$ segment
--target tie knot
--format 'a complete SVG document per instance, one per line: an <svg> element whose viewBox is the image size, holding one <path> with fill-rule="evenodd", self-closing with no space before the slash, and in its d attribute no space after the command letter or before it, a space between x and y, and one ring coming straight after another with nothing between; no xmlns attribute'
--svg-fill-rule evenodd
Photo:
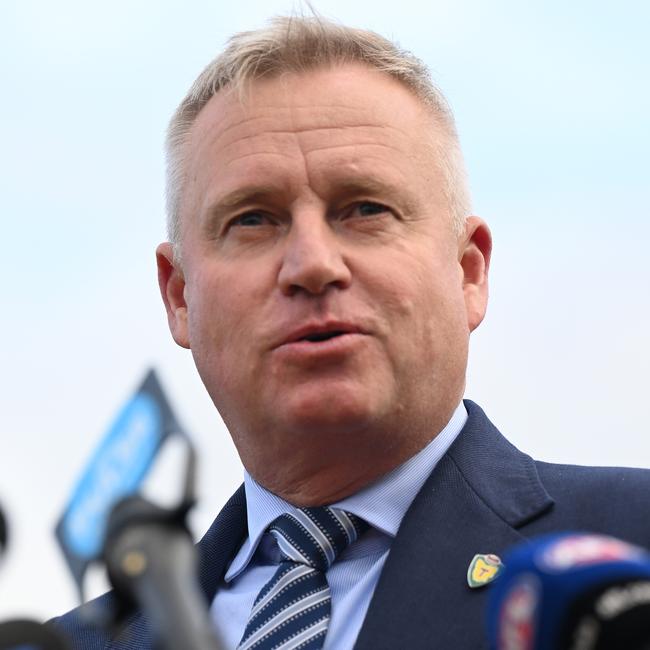
<svg viewBox="0 0 650 650"><path fill-rule="evenodd" d="M369 527L366 523L354 515L341 510L325 507L303 508L281 515L272 522L269 529L276 539L284 559L307 565L315 569L325 572L344 549L358 538Z"/></svg>

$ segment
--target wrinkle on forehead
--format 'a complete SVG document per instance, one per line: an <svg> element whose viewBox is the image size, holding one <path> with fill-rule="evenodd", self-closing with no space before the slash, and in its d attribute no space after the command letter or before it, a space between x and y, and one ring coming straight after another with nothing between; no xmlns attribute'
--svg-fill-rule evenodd
<svg viewBox="0 0 650 650"><path fill-rule="evenodd" d="M201 158L203 151L211 150L218 152L218 157L228 166L252 156L278 156L282 157L307 156L323 151L342 151L352 149L365 149L364 155L368 155L374 150L392 150L403 155L413 155L413 147L417 144L416 139L410 133L408 139L403 139L404 131L389 125L361 123L341 126L307 126L299 128L269 128L262 131L250 129L238 133L226 132L214 133L212 138L208 136L194 148L194 159Z"/></svg>
<svg viewBox="0 0 650 650"><path fill-rule="evenodd" d="M264 135L298 135L306 133L318 133L323 131L328 132L348 132L353 129L372 129L393 130L403 133L400 129L389 125L373 124L351 124L349 125L315 126L295 127L287 129L264 129ZM260 133L256 132L249 135L238 136L233 140L240 141L260 137Z"/></svg>
<svg viewBox="0 0 650 650"><path fill-rule="evenodd" d="M286 145L296 141L312 149L311 141L329 137L333 140L344 140L343 144L367 145L378 145L383 146L386 141L396 141L405 136L412 141L416 140L413 134L392 125L379 123L353 122L346 124L329 124L322 114L309 115L311 124L297 124L293 121L278 128L279 117L265 118L253 117L241 121L236 125L221 125L221 129L208 131L195 149L198 154L205 146L226 153L231 147L268 142ZM268 120L269 126L264 125L264 120Z"/></svg>
<svg viewBox="0 0 650 650"><path fill-rule="evenodd" d="M273 150L257 150L236 155L230 158L225 164L225 169L249 159L261 161L265 158L269 158L274 157L282 160L295 161L297 155L303 156L307 161L318 154L328 152L332 152L335 159L333 164L339 164L343 166L355 169L359 167L358 163L349 160L349 157L345 156L345 150L352 148L357 148L362 145L356 144L327 145L320 147L312 147L307 151L303 151L301 146L297 154ZM394 147L374 142L362 143L367 148L364 152L364 158L368 163L376 159L384 162L383 158L380 159L375 150L382 150L397 151ZM341 161L336 161L337 153L340 155Z"/></svg>
<svg viewBox="0 0 650 650"><path fill-rule="evenodd" d="M270 135L297 134L331 128L335 131L344 131L351 128L383 128L394 129L404 136L412 139L415 135L394 122L396 111L408 121L414 117L422 122L423 127L434 127L435 121L430 110L404 86L384 73L364 66L352 64L343 69L316 70L313 74L289 74L252 83L246 100L229 90L221 91L209 100L197 117L189 135L198 135L200 141L210 136L215 147L227 147L232 141L241 140L264 132ZM369 76L367 83L359 83L359 78L349 76L360 71ZM378 102L376 93L376 82L386 86ZM323 84L318 84L318 76L325 73ZM305 94L314 100L305 99Z"/></svg>

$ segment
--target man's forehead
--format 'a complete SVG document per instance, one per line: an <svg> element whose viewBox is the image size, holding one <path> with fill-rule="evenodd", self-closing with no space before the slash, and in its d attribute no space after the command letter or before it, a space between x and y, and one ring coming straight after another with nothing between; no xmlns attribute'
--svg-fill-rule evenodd
<svg viewBox="0 0 650 650"><path fill-rule="evenodd" d="M395 116L395 110L405 121L409 117L424 119L433 123L431 110L404 85L384 72L361 64L350 63L300 72L291 72L249 81L242 89L227 87L220 90L210 99L199 113L189 133L201 136L216 129L223 132L233 129L248 127L257 131L263 131L266 124L272 129L271 120L278 119L296 123L297 128L310 128L312 121L314 126L340 128L346 124L353 125L365 122L369 124L384 124Z"/></svg>

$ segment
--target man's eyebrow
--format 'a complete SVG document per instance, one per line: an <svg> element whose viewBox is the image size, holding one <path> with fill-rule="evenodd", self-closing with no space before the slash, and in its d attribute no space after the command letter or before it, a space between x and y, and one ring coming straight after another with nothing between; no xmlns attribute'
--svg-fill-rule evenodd
<svg viewBox="0 0 650 650"><path fill-rule="evenodd" d="M211 214L216 211L221 212L225 210L229 210L236 209L244 204L268 199L273 196L277 196L279 191L277 187L262 185L252 185L239 188L220 197L214 202L210 208Z"/></svg>
<svg viewBox="0 0 650 650"><path fill-rule="evenodd" d="M337 181L335 186L337 194L362 194L366 193L373 194L391 193L399 191L399 186L390 182L373 178L356 179L348 177Z"/></svg>
<svg viewBox="0 0 650 650"><path fill-rule="evenodd" d="M217 198L208 209L208 213L213 217L218 217L226 211L232 211L251 203L277 200L279 195L283 193L282 189L272 185L260 185L256 184L239 188ZM357 179L346 177L332 182L333 193L338 195L357 194L375 194L400 192L400 187L396 184L372 178Z"/></svg>
<svg viewBox="0 0 650 650"><path fill-rule="evenodd" d="M336 183L336 191L337 195L342 196L366 195L369 199L376 195L378 201L385 200L397 201L408 212L412 212L415 208L414 200L403 184L384 179L369 177L367 178L345 178Z"/></svg>

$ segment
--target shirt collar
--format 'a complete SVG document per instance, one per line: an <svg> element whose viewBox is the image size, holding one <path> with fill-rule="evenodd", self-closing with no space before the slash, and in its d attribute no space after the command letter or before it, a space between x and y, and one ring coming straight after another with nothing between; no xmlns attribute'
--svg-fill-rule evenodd
<svg viewBox="0 0 650 650"><path fill-rule="evenodd" d="M331 505L345 510L362 518L374 528L392 537L396 535L402 520L411 503L439 461L446 452L464 426L468 416L462 400L448 423L439 434L418 453L390 472L358 492ZM225 576L227 583L244 570L252 558L266 530L273 520L284 513L292 511L295 507L264 488L245 471L244 480L247 508L248 537L231 564Z"/></svg>

